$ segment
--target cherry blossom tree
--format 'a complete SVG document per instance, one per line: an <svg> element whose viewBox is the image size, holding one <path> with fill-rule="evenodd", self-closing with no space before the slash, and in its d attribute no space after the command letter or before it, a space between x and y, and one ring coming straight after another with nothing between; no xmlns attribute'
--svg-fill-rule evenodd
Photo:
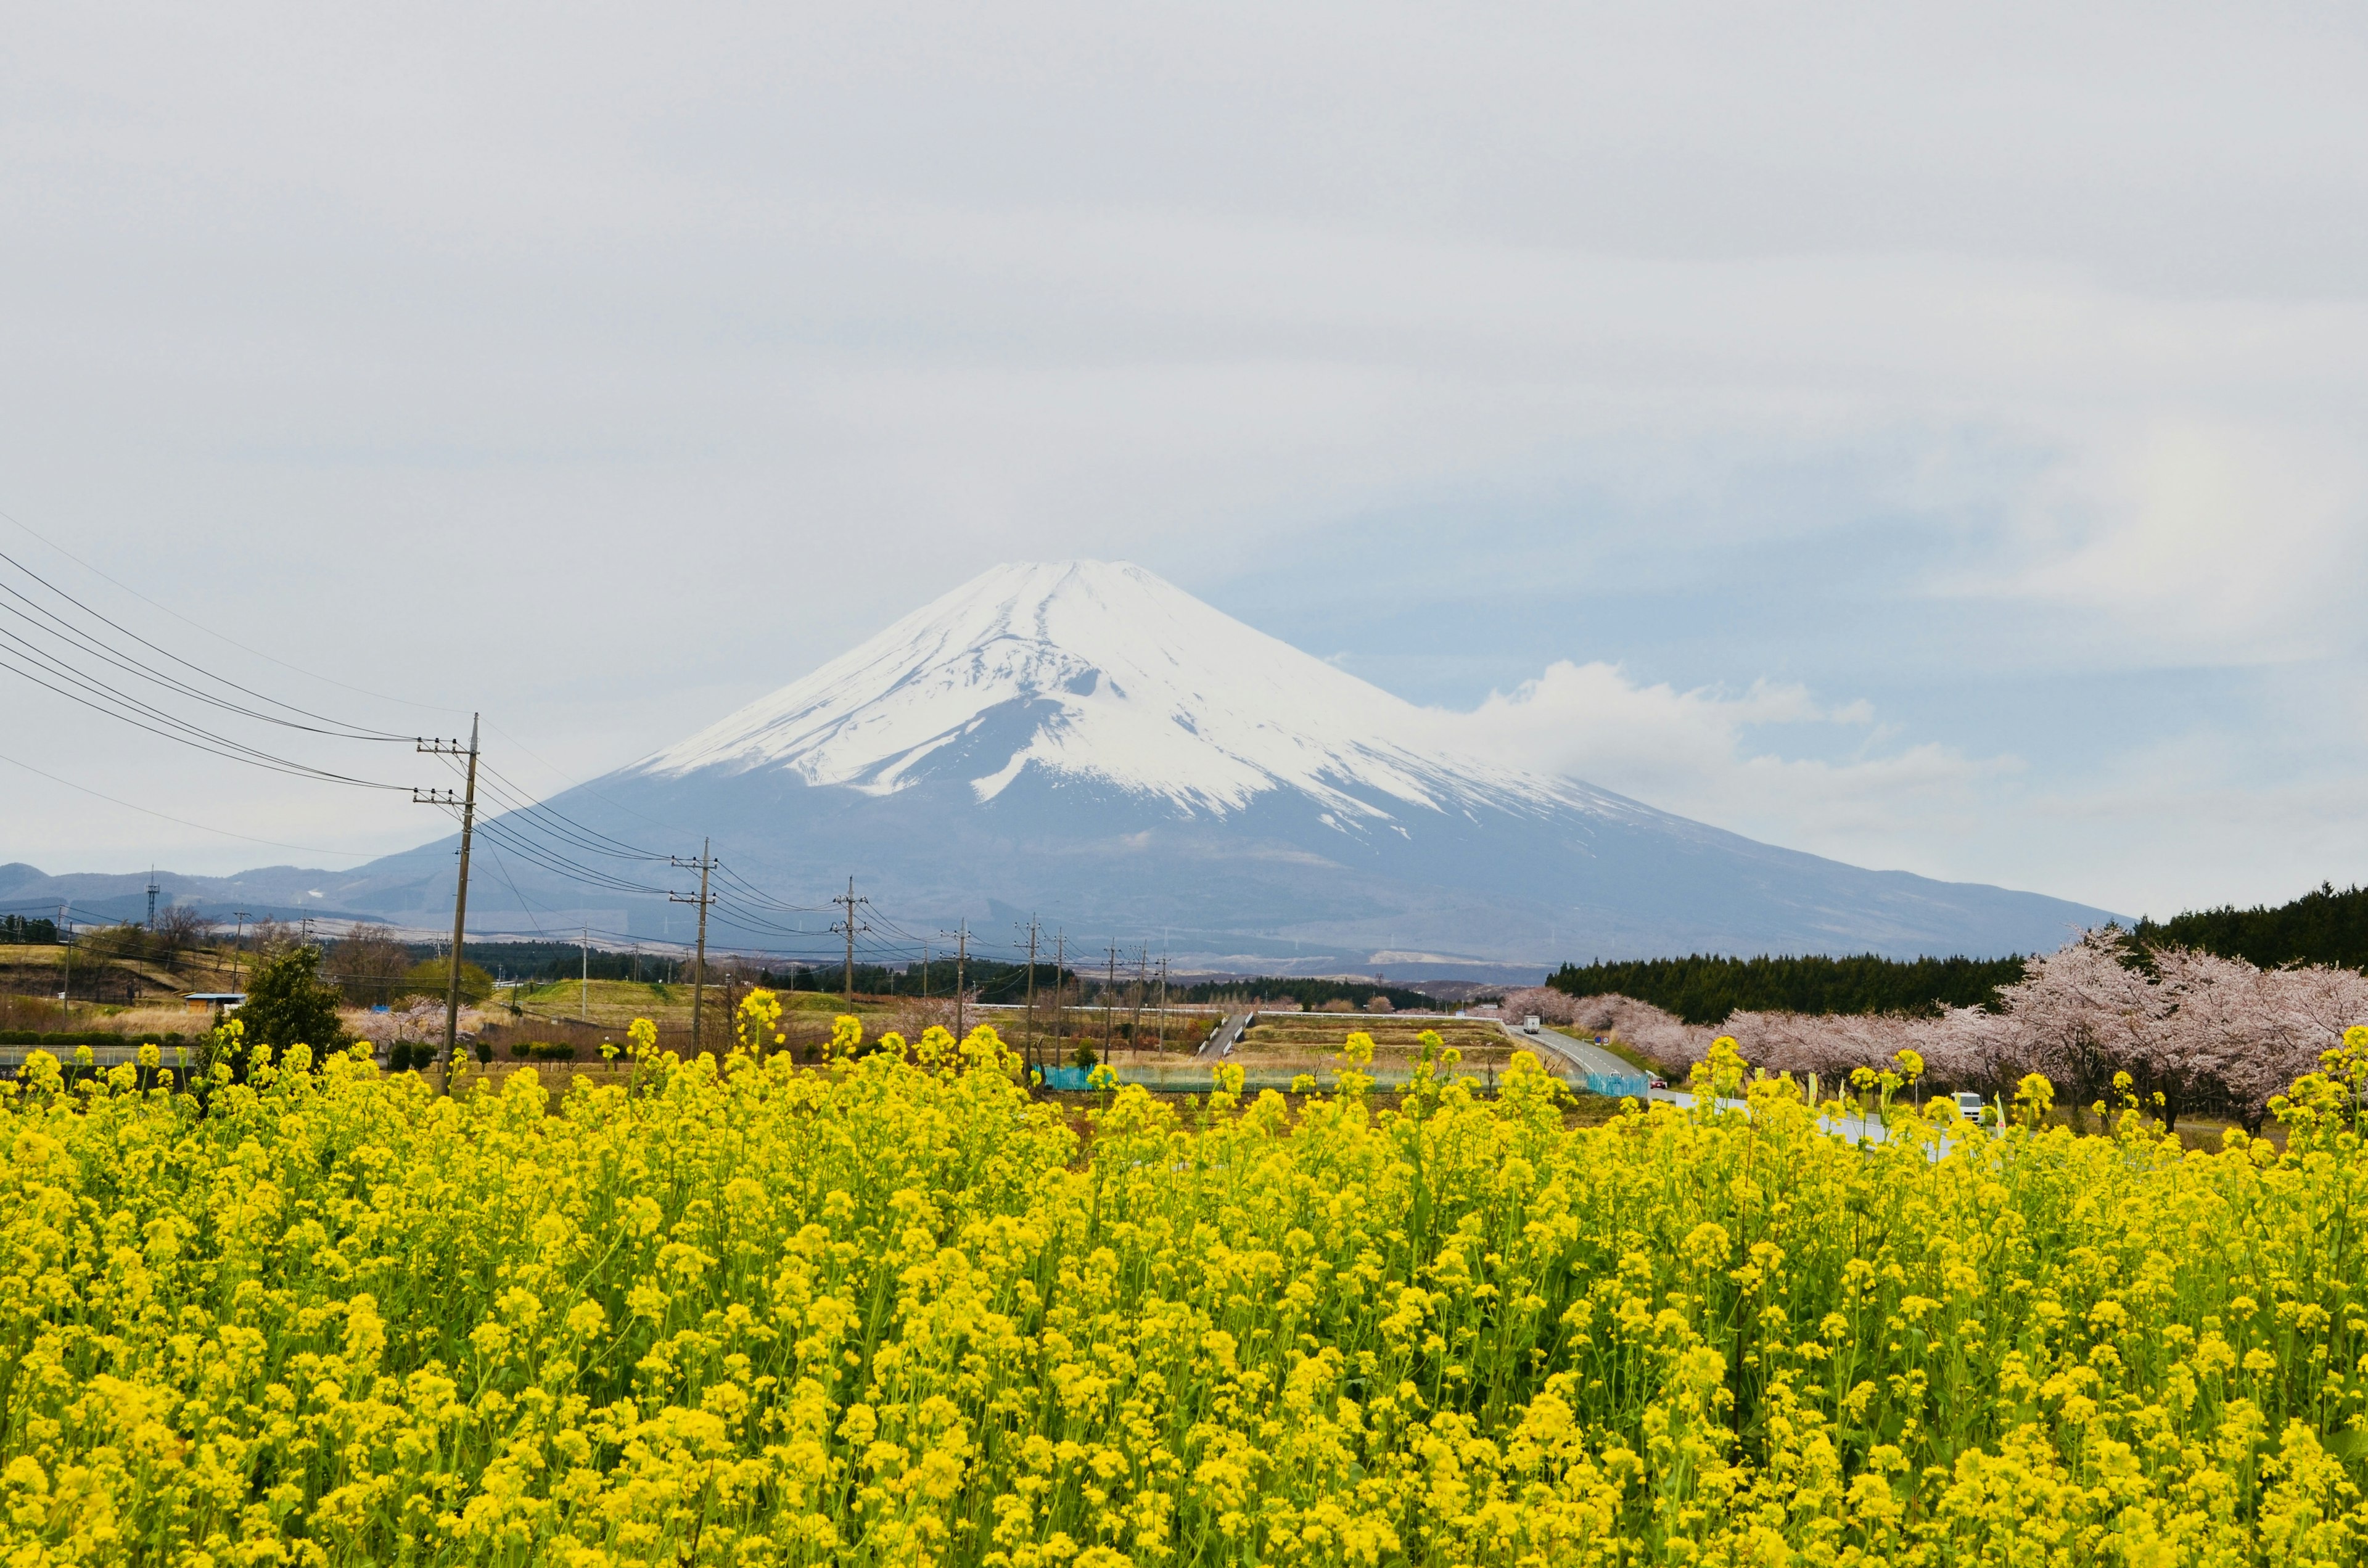
<svg viewBox="0 0 2368 1568"><path fill-rule="evenodd" d="M1706 1056L1712 1039L1729 1034L1754 1066L1839 1085L1856 1067L1884 1068L1910 1051L1922 1060L1929 1086L2008 1095L2027 1073L2043 1073L2073 1108L2135 1096L2169 1127L2200 1112L2231 1112L2257 1130L2269 1101L2340 1042L2347 1027L2368 1022L2368 976L2327 965L2262 971L2250 962L2170 946L2140 956L2124 933L2108 926L2084 933L2057 952L2028 960L2023 980L2001 989L1997 1008L1951 1008L1935 1017L1735 1012L1715 1030L1691 1027L1659 1008L1616 994L1552 1002L1553 992L1508 996L1508 1012L1532 1011L1588 1031L1611 1033L1674 1074Z"/></svg>

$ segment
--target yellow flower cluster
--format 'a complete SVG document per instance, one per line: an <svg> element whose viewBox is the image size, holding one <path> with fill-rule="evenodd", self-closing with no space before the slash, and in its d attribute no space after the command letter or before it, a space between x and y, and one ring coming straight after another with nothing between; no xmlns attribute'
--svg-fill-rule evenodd
<svg viewBox="0 0 2368 1568"><path fill-rule="evenodd" d="M2076 1138L2032 1117L1991 1137L1892 1108L1893 1142L1869 1149L1827 1135L1791 1082L1752 1074L1729 1045L1702 1074L1748 1111L1631 1107L1602 1127L1567 1127L1557 1085L1524 1056L1486 1098L1440 1054L1403 1098L1241 1096L1237 1073L1189 1103L1116 1087L1081 1141L991 1030L861 1044L849 1018L819 1066L746 1051L683 1062L635 1028L633 1084L549 1091L529 1070L455 1101L358 1057L293 1051L193 1098L127 1066L70 1081L40 1052L0 1107L0 1561L203 1563L841 1563L1067 1568L1162 1564L2341 1564L2368 1554L2368 1163L2359 1144L2368 1030L2279 1104L2288 1138L2187 1153L2127 1112L2113 1138Z"/></svg>

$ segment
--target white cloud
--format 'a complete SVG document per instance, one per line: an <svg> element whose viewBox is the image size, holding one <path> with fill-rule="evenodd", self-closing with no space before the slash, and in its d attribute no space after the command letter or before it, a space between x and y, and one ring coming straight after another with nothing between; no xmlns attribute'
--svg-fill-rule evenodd
<svg viewBox="0 0 2368 1568"><path fill-rule="evenodd" d="M2214 903L2280 903L2326 881L2368 881L2368 826L2358 766L2318 758L2310 726L2357 730L2368 704L2343 666L2325 664L2280 676L2278 694L2262 703L2260 734L2163 711L2154 739L2085 769L2036 778L2024 758L1926 742L1901 744L1861 699L1836 706L1800 686L1761 681L1737 691L1638 683L1617 665L1563 663L1466 712L1436 711L1454 743L1511 764L1577 778L1748 835L1862 865L2044 891L2132 915L2161 916Z"/></svg>
<svg viewBox="0 0 2368 1568"><path fill-rule="evenodd" d="M2368 472L2351 446L2310 429L2170 415L2123 432L2104 433L2055 467L2019 500L2003 566L1970 574L1942 590L2060 607L2088 617L2123 642L2123 661L2268 662L2312 658L2357 642L2360 633L2351 609L2368 574Z"/></svg>
<svg viewBox="0 0 2368 1568"><path fill-rule="evenodd" d="M1585 780L1673 812L1753 836L1866 864L1958 875L1943 846L1982 810L1986 792L2022 769L2014 757L1971 758L1943 744L1890 745L1864 699L1829 706L1799 684L1758 681L1739 691L1636 683L1617 665L1564 661L1508 693L1494 693L1475 710L1446 720L1461 744L1508 763ZM1763 733L1777 727L1831 742L1839 731L1857 733L1839 756L1786 756L1769 746Z"/></svg>

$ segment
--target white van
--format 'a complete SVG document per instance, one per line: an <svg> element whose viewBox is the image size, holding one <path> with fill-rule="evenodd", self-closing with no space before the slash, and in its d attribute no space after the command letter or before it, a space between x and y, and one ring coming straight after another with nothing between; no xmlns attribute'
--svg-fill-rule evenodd
<svg viewBox="0 0 2368 1568"><path fill-rule="evenodd" d="M1979 1122L1986 1103L1982 1095L1972 1091L1957 1091L1952 1096L1961 1114L1964 1119Z"/></svg>
<svg viewBox="0 0 2368 1568"><path fill-rule="evenodd" d="M1521 1028L1526 1034L1535 1035L1540 1032L1542 1020L1538 1015L1528 1015L1522 1020Z"/></svg>

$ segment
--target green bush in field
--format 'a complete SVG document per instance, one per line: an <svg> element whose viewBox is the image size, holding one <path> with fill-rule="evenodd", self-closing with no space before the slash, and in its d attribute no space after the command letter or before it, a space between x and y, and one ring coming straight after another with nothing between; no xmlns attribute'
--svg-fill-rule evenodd
<svg viewBox="0 0 2368 1568"><path fill-rule="evenodd" d="M246 988L246 998L235 1013L248 1051L260 1044L279 1051L301 1042L325 1049L338 1045L345 1038L338 1013L341 999L338 991L319 978L320 949L308 946L294 946L258 964Z"/></svg>

